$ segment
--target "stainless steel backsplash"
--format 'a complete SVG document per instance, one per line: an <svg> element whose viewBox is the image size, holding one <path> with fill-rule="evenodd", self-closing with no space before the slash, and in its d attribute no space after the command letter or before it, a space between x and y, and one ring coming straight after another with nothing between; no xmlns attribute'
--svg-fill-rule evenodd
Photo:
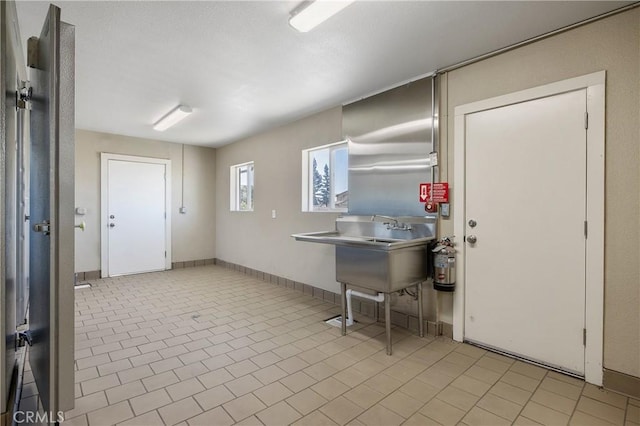
<svg viewBox="0 0 640 426"><path fill-rule="evenodd" d="M363 215L382 214L392 216L425 216L424 205L419 202L419 184L430 180L430 168L429 153L433 150L432 131L432 87L431 78L425 78L353 103L343 107L343 135L349 139L349 192L348 211L350 215Z"/></svg>

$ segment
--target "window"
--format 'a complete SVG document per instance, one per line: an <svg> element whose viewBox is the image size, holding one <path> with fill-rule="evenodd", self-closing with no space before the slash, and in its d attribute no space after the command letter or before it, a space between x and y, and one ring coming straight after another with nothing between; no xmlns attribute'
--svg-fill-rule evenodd
<svg viewBox="0 0 640 426"><path fill-rule="evenodd" d="M303 182L302 210L312 212L346 212L348 204L348 146L346 141L322 146L302 151Z"/></svg>
<svg viewBox="0 0 640 426"><path fill-rule="evenodd" d="M230 167L230 211L253 211L254 201L254 162L249 162Z"/></svg>

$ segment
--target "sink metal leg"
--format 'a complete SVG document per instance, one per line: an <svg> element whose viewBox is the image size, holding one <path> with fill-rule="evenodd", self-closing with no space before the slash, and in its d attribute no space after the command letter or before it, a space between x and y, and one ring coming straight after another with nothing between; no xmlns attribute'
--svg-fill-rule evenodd
<svg viewBox="0 0 640 426"><path fill-rule="evenodd" d="M341 333L344 337L346 334L346 326L347 316L346 287L346 283L341 283L341 300L342 316L341 329Z"/></svg>
<svg viewBox="0 0 640 426"><path fill-rule="evenodd" d="M416 284L417 289L418 303L418 310L419 330L419 335L420 337L424 337L424 330L423 307L423 284L424 283L420 282Z"/></svg>
<svg viewBox="0 0 640 426"><path fill-rule="evenodd" d="M391 320L390 316L391 308L390 310L391 300L391 296L389 293L385 293L384 296L385 321L386 337L386 351L387 355L392 355L391 329Z"/></svg>

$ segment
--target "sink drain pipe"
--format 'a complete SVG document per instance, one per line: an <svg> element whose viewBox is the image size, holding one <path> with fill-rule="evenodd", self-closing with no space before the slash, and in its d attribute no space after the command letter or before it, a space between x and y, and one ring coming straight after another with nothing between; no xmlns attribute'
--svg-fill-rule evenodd
<svg viewBox="0 0 640 426"><path fill-rule="evenodd" d="M384 302L384 293L378 293L375 296L370 294L364 293L351 289L347 289L346 292L347 309L347 313L346 326L351 326L354 322L352 307L351 297L355 296L377 302ZM377 306L376 309L377 312Z"/></svg>

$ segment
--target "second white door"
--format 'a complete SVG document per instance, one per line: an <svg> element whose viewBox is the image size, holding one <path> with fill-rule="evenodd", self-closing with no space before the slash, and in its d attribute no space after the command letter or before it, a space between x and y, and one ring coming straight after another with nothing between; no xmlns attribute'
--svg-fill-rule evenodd
<svg viewBox="0 0 640 426"><path fill-rule="evenodd" d="M464 337L468 340L583 376L585 364L583 333L585 321L585 263L586 147L585 113L586 109L586 89L571 92L466 115L465 128L466 172L465 185L466 208L465 303Z"/></svg>
<svg viewBox="0 0 640 426"><path fill-rule="evenodd" d="M164 163L107 159L108 182L107 195L107 208L104 209L107 239L107 259L108 276L114 276L163 270L167 269L167 253L166 210L167 200L166 181L167 167Z"/></svg>

